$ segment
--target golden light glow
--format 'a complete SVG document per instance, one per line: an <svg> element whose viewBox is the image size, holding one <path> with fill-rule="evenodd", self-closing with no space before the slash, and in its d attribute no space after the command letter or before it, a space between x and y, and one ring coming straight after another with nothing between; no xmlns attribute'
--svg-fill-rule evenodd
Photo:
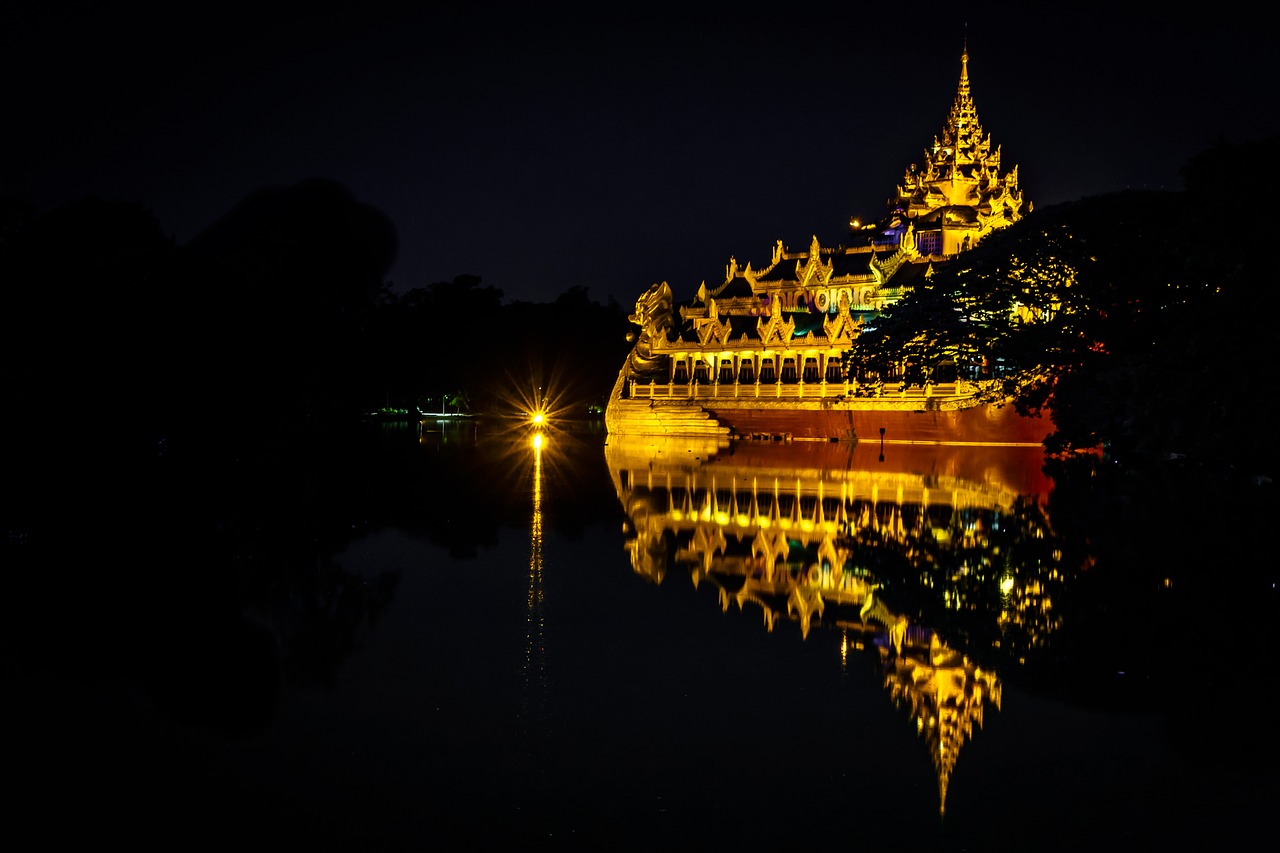
<svg viewBox="0 0 1280 853"><path fill-rule="evenodd" d="M544 443L544 435L540 432L535 434L532 440L532 445L534 449L540 452Z"/></svg>
<svg viewBox="0 0 1280 853"><path fill-rule="evenodd" d="M515 437L524 436L531 432L541 432L549 438L557 422L567 422L569 411L561 389L564 385L535 367L527 377L516 377L508 373L504 385L505 391L500 395L501 408L509 413L506 429Z"/></svg>

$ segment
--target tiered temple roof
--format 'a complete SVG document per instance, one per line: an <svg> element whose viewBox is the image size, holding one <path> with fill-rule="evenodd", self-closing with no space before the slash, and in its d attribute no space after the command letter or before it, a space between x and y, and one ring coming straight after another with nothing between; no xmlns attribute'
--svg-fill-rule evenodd
<svg viewBox="0 0 1280 853"><path fill-rule="evenodd" d="M1024 202L1016 167L1006 173L1001 168L1001 152L981 126L970 88L967 47L962 52L960 78L953 104L941 131L924 151L924 166L910 165L883 221L871 227L856 226L848 245L823 247L815 236L807 248L789 250L779 239L767 260L757 268L731 257L721 284L700 287L691 307L681 310L685 320L702 316L712 299L720 315L756 316L771 312L837 313L842 295L855 314L873 314L896 302L923 276L931 274L933 265L968 249L993 230L1012 224L1023 217Z"/></svg>
<svg viewBox="0 0 1280 853"><path fill-rule="evenodd" d="M967 45L962 54L961 75L953 104L941 132L923 152L923 167L912 163L896 193L896 210L905 215L917 233L941 231L941 245L925 239L924 253L950 256L971 247L990 231L1009 225L1022 217L1023 195L1018 183L1017 166L1006 173L1001 172L1001 150L984 131L971 94L967 66Z"/></svg>

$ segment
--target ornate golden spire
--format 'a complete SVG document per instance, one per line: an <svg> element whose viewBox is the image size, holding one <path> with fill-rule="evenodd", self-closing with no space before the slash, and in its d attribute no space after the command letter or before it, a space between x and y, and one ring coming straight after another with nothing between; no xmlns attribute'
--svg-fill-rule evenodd
<svg viewBox="0 0 1280 853"><path fill-rule="evenodd" d="M917 221L916 231L920 254L950 256L970 247L993 229L1004 227L1021 218L1023 201L1016 167L1007 174L1001 174L1001 151L983 130L971 92L966 38L962 46L960 77L953 102L941 131L923 153L924 168L909 167L897 191L896 206L909 219Z"/></svg>

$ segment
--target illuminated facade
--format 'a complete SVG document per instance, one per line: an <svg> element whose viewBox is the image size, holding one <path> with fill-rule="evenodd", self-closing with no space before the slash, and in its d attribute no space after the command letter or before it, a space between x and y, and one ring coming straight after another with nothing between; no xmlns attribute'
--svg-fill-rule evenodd
<svg viewBox="0 0 1280 853"><path fill-rule="evenodd" d="M966 49L954 102L941 133L924 152L924 166L910 165L887 217L876 226L854 226L848 246L822 246L816 237L804 249L792 250L779 241L760 268L730 259L720 285L703 284L691 302L677 307L668 283L655 284L638 299L631 321L640 327L635 348L620 372L605 414L611 434L771 436L844 440L887 433L887 440L1038 445L1049 432L1048 419L1023 419L1002 403L1008 393L997 378L948 376L916 386L896 376L869 378L850 375L847 362L866 321L903 298L922 278L990 233L1023 217L1023 201L1016 170L1001 172L1001 152L983 132L970 91Z"/></svg>

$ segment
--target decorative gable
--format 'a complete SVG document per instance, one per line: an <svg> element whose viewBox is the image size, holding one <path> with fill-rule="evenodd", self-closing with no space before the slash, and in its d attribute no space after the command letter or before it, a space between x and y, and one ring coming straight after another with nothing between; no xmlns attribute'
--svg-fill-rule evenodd
<svg viewBox="0 0 1280 853"><path fill-rule="evenodd" d="M842 293L840 301L838 312L824 321L823 326L826 337L831 343L850 343L860 334L862 323L851 316L848 296Z"/></svg>
<svg viewBox="0 0 1280 853"><path fill-rule="evenodd" d="M803 262L797 261L796 277L800 287L827 286L830 282L835 268L831 262L823 262L820 253L820 247L818 239L815 235L812 240L807 259Z"/></svg>
<svg viewBox="0 0 1280 853"><path fill-rule="evenodd" d="M757 322L758 335L762 344L767 345L775 341L785 347L794 336L795 330L795 320L789 316L784 322L777 314L773 314L767 318L761 318Z"/></svg>
<svg viewBox="0 0 1280 853"><path fill-rule="evenodd" d="M723 347L727 345L731 332L730 324L723 322L717 316L699 322L696 327L696 332L700 343L705 346L715 343Z"/></svg>

